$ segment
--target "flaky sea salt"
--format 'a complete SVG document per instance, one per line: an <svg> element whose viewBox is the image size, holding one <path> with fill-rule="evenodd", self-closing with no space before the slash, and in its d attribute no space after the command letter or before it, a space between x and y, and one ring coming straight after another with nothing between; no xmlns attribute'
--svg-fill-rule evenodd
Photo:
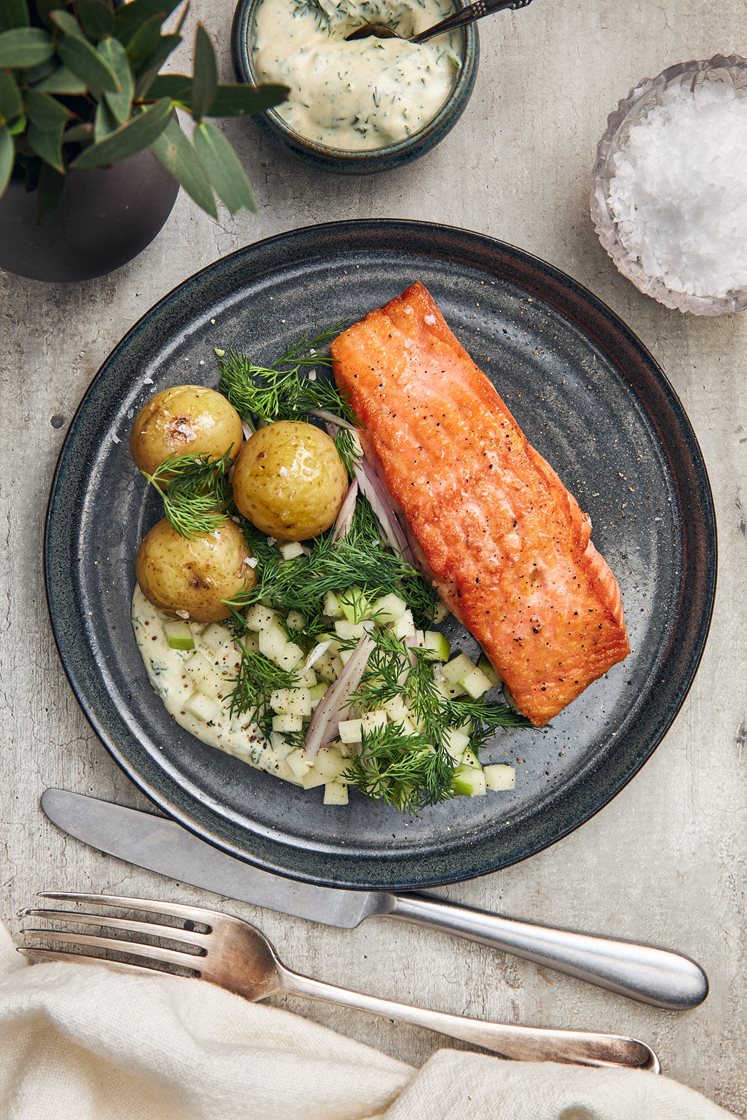
<svg viewBox="0 0 747 1120"><path fill-rule="evenodd" d="M647 276L658 279L672 290L698 296L725 297L729 292L747 286L747 96L739 97L733 86L712 80L694 89L675 85L665 91L660 102L631 128L626 145L613 156L615 173L609 184L609 205L621 240L633 260L638 261Z"/></svg>

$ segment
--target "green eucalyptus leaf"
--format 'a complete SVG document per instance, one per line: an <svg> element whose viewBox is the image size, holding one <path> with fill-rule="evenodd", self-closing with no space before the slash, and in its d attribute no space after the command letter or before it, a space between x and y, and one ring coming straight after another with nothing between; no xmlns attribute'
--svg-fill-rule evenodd
<svg viewBox="0 0 747 1120"><path fill-rule="evenodd" d="M176 34L161 36L158 46L151 56L135 67L138 75L135 95L137 99L144 99L150 92L153 83L162 65L173 51L182 41L181 35Z"/></svg>
<svg viewBox="0 0 747 1120"><path fill-rule="evenodd" d="M161 24L184 0L133 0L122 5L115 12L116 32L117 38L126 45L144 22L154 16L159 16Z"/></svg>
<svg viewBox="0 0 747 1120"><path fill-rule="evenodd" d="M130 116L134 89L132 73L126 51L120 42L116 39L107 37L101 40L98 47L99 53L109 65L116 75L121 88L121 93L105 93L104 97L109 109L119 123L124 123Z"/></svg>
<svg viewBox="0 0 747 1120"><path fill-rule="evenodd" d="M54 52L54 46L52 38L48 32L41 28L26 27L6 31L0 34L0 69L21 69L31 67L43 62L50 58Z"/></svg>
<svg viewBox="0 0 747 1120"><path fill-rule="evenodd" d="M116 75L111 67L88 41L66 33L58 44L57 51L64 65L86 83L89 89L115 93L121 91ZM55 13L56 17L61 13Z"/></svg>
<svg viewBox="0 0 747 1120"><path fill-rule="evenodd" d="M61 31L67 35L73 36L84 41L88 41L84 32L77 20L68 12L64 8L64 0L59 0L57 8L50 15L52 23Z"/></svg>
<svg viewBox="0 0 747 1120"><path fill-rule="evenodd" d="M41 168L38 181L37 216L37 222L42 225L56 208L59 202L65 183L65 175L56 170L45 162Z"/></svg>
<svg viewBox="0 0 747 1120"><path fill-rule="evenodd" d="M165 130L151 146L153 152L166 168L200 207L213 217L217 219L217 208L212 188L191 144L182 131L177 120L172 119Z"/></svg>
<svg viewBox="0 0 747 1120"><path fill-rule="evenodd" d="M77 0L76 6L77 14L83 29L89 37L99 40L105 36L111 35L114 29L114 15L110 4L102 0Z"/></svg>
<svg viewBox="0 0 747 1120"><path fill-rule="evenodd" d="M19 88L11 73L6 71L0 71L0 124L4 124L17 118L23 112L23 105Z"/></svg>
<svg viewBox="0 0 747 1120"><path fill-rule="evenodd" d="M62 129L73 115L69 109L53 97L46 93L31 89L26 92L25 98L27 114L32 124L40 130L54 132Z"/></svg>
<svg viewBox="0 0 747 1120"><path fill-rule="evenodd" d="M59 126L54 129L41 128L30 122L26 137L31 150L37 154L43 161L53 167L61 173L65 170L62 152L62 141L64 122L60 121Z"/></svg>
<svg viewBox="0 0 747 1120"><path fill-rule="evenodd" d="M215 100L218 85L217 76L217 64L214 49L210 39L202 24L198 24L195 35L194 60L194 73L192 85L192 114L195 120L199 121L209 113Z"/></svg>
<svg viewBox="0 0 747 1120"><path fill-rule="evenodd" d="M191 106L191 100L192 80L190 76L179 74L158 74L151 84L149 91L153 98L168 97L174 100Z"/></svg>
<svg viewBox="0 0 747 1120"><path fill-rule="evenodd" d="M149 58L158 47L161 37L161 15L155 15L143 23L129 40L126 45L126 52L131 64L135 66Z"/></svg>
<svg viewBox="0 0 747 1120"><path fill-rule="evenodd" d="M59 66L38 82L36 82L34 88L38 90L56 94L71 95L85 94L87 90L86 83L64 66Z"/></svg>
<svg viewBox="0 0 747 1120"><path fill-rule="evenodd" d="M54 24L51 18L51 13L56 10L64 8L65 0L34 0L34 5L38 16L41 20L50 30L54 30Z"/></svg>
<svg viewBox="0 0 747 1120"><path fill-rule="evenodd" d="M27 0L2 0L0 7L0 32L11 29L24 27L28 27L30 23L29 12Z"/></svg>
<svg viewBox="0 0 747 1120"><path fill-rule="evenodd" d="M12 173L15 159L15 148L13 140L7 127L3 125L0 129L0 196L4 193Z"/></svg>
<svg viewBox="0 0 747 1120"><path fill-rule="evenodd" d="M63 144L74 143L80 143L87 144L93 139L93 127L90 122L83 122L71 126L66 129L63 135Z"/></svg>
<svg viewBox="0 0 747 1120"><path fill-rule="evenodd" d="M133 117L104 139L83 151L71 165L77 168L90 168L108 165L126 158L151 145L163 131L168 123L174 107L169 99L162 99Z"/></svg>
<svg viewBox="0 0 747 1120"><path fill-rule="evenodd" d="M94 142L97 143L116 130L119 126L121 122L115 116L108 104L106 99L104 97L97 105L94 121Z"/></svg>
<svg viewBox="0 0 747 1120"><path fill-rule="evenodd" d="M23 113L9 126L9 131L12 136L21 135L25 132L27 126L28 120L25 113Z"/></svg>
<svg viewBox="0 0 747 1120"><path fill-rule="evenodd" d="M24 86L36 86L53 72L58 65L53 55L51 58L42 63L26 69L23 78Z"/></svg>
<svg viewBox="0 0 747 1120"><path fill-rule="evenodd" d="M289 93L288 87L278 84L264 84L256 86L235 83L220 85L209 115L216 118L248 115L262 112L284 101Z"/></svg>
<svg viewBox="0 0 747 1120"><path fill-rule="evenodd" d="M243 167L230 143L215 125L203 121L196 126L193 139L198 158L218 194L229 210L234 213L243 208L256 211L256 204L252 190Z"/></svg>

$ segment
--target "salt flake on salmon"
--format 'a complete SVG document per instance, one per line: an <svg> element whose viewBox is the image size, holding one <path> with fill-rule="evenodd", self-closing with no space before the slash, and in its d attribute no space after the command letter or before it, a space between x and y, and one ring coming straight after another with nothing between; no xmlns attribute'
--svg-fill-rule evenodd
<svg viewBox="0 0 747 1120"><path fill-rule="evenodd" d="M335 376L363 427L361 438L367 455L408 524L414 550L423 559L446 604L478 640L521 712L540 727L630 652L619 588L610 568L591 542L591 522L550 466L531 445L495 389L455 338L426 287L418 283L344 332L331 345Z"/></svg>

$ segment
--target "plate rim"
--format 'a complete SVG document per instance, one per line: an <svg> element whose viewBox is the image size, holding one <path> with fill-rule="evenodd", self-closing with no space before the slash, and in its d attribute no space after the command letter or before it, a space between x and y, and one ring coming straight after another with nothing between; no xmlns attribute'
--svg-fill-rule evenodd
<svg viewBox="0 0 747 1120"><path fill-rule="evenodd" d="M71 418L55 465L45 514L42 549L46 601L56 648L75 699L100 742L136 787L161 811L200 838L235 858L284 877L333 888L357 890L420 890L468 880L514 865L557 843L591 819L623 790L647 762L667 734L683 706L699 668L706 645L714 609L718 570L718 538L715 505L706 462L690 418L666 373L640 338L617 313L586 287L563 270L528 251L486 234L443 223L396 218L358 218L297 227L257 240L215 260L183 280L149 307L113 346L85 390ZM422 236L453 237L484 252L493 249L540 273L541 278L569 291L606 320L641 357L666 398L671 413L680 424L700 487L706 555L701 589L706 606L697 626L687 672L681 676L676 696L654 738L628 768L624 778L583 813L523 853L460 873L449 872L424 878L390 879L367 886L356 880L325 877L275 863L237 846L189 817L188 812L159 791L131 765L125 753L112 740L68 661L51 576L50 539L53 534L58 482L80 413L114 358L149 322L190 289L198 289L210 275L222 271L232 261L297 237L339 235L342 229L373 234L386 228L405 237L387 242L391 251L406 256L409 246L406 234L412 230ZM574 317L554 303L551 308L598 346L598 339ZM527 289L513 278L508 281Z"/></svg>

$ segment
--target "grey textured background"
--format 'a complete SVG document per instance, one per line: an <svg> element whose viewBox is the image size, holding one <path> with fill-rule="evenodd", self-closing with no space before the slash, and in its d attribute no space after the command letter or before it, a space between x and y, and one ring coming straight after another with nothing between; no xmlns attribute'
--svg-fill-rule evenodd
<svg viewBox="0 0 747 1120"><path fill-rule="evenodd" d="M708 321L682 317L641 296L616 273L595 238L587 212L589 170L608 113L638 80L680 60L747 50L746 0L613 3L609 0L536 0L532 8L482 24L483 59L473 100L458 127L437 150L407 169L377 178L351 179L312 173L273 147L250 122L227 128L251 170L260 213L212 221L182 196L161 235L141 257L109 278L76 287L46 286L0 274L0 356L3 432L0 448L0 502L6 534L2 584L0 692L0 875L3 917L13 930L35 891L54 885L214 903L212 896L135 870L64 839L44 820L37 803L43 787L57 785L145 806L85 725L61 672L46 616L41 571L42 518L52 471L68 422L87 384L112 346L145 309L182 279L229 251L274 232L337 218L388 216L441 220L514 242L565 269L611 305L640 335L667 372L690 414L710 470L720 522L720 583L713 628L699 676L675 725L650 762L613 803L575 834L521 866L449 890L450 897L532 919L634 937L677 947L701 960L713 985L704 1007L683 1015L643 1007L518 961L426 931L372 922L349 934L225 902L225 908L254 920L270 935L289 964L324 978L449 1010L511 1021L620 1031L643 1037L657 1049L667 1072L740 1115L747 1115L747 1032L744 1010L745 745L747 741L744 567L747 544L745 361L747 317ZM435 1036L349 1013L308 1004L305 1013L412 1062L422 1061L440 1042ZM231 0L196 0L193 9L223 45L223 71L229 75L228 38Z"/></svg>

